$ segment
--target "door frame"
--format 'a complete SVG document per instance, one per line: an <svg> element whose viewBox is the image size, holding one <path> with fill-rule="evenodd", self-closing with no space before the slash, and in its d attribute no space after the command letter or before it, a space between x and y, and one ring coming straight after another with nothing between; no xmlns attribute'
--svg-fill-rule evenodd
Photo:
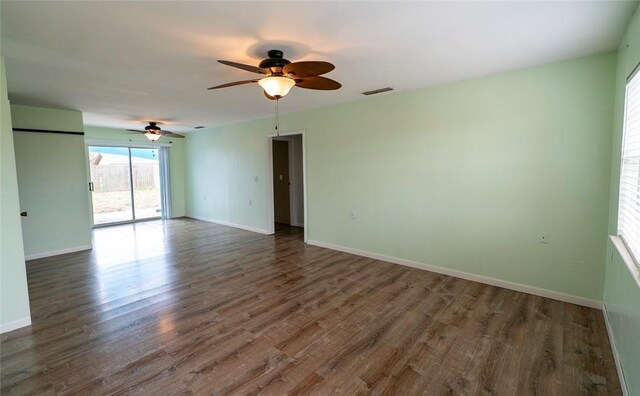
<svg viewBox="0 0 640 396"><path fill-rule="evenodd" d="M283 132L276 134L270 134L266 136L267 168L266 182L267 194L267 228L268 234L275 234L274 205L273 170L273 140L280 137L283 138L297 135L301 135L302 145L302 151L303 201L304 242L306 243L308 239L308 229L309 225L308 220L307 189L306 144L305 129L295 130ZM290 145L289 156L290 162L289 166L291 170L292 165L291 156L291 143ZM299 183L299 179L294 182ZM292 193L290 189L290 198Z"/></svg>
<svg viewBox="0 0 640 396"><path fill-rule="evenodd" d="M91 180L91 174L89 160L89 146L115 147L136 148L141 148L146 149L150 148L171 147L171 143L145 142L139 142L115 140L93 139L85 139L85 162L87 178L87 189ZM95 228L118 225L121 224L129 224L142 221L152 220L156 220L159 218L153 218L138 220L135 219L135 215L132 220L95 225L94 221L94 217L92 193L90 190L88 195L89 205L89 211L91 228ZM170 191L171 186L169 185L165 187ZM170 180L169 175L167 175L167 182ZM163 167L161 163L159 167ZM160 183L164 183L162 179ZM133 194L133 189L130 193Z"/></svg>

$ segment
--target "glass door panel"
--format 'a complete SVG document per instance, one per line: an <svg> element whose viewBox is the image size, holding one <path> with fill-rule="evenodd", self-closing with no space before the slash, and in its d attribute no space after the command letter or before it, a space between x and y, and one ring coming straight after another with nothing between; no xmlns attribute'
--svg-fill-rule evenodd
<svg viewBox="0 0 640 396"><path fill-rule="evenodd" d="M159 150L146 148L131 148L131 163L135 212L135 216L136 220L158 218L162 216Z"/></svg>
<svg viewBox="0 0 640 396"><path fill-rule="evenodd" d="M89 155L91 183L94 225L102 225L112 223L125 222L134 220L132 201L129 149L125 147L112 147L88 146Z"/></svg>

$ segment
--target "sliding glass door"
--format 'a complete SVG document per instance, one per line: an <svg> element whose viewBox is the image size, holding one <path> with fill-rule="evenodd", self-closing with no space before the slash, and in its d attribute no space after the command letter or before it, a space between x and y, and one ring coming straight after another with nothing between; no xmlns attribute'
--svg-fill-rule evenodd
<svg viewBox="0 0 640 396"><path fill-rule="evenodd" d="M90 187L92 197L94 226L97 226L141 220L159 218L163 216L162 199L163 183L161 175L160 154L158 148L111 147L105 146L88 146L91 178Z"/></svg>
<svg viewBox="0 0 640 396"><path fill-rule="evenodd" d="M134 215L136 220L158 218L162 216L159 150L146 148L130 148L132 176L133 193Z"/></svg>

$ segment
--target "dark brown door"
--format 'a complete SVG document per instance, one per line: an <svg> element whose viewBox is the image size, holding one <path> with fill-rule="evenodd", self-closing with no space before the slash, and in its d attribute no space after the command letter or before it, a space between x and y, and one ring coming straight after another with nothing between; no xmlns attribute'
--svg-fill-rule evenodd
<svg viewBox="0 0 640 396"><path fill-rule="evenodd" d="M283 141L273 140L273 172L274 194L274 218L276 223L290 224L290 208L289 177L289 141Z"/></svg>

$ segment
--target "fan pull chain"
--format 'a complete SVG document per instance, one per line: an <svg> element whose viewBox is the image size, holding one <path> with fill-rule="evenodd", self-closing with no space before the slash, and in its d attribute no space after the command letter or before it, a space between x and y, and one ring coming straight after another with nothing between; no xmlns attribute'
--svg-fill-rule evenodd
<svg viewBox="0 0 640 396"><path fill-rule="evenodd" d="M278 137L279 135L279 98L276 97L276 108L275 127L275 131Z"/></svg>

